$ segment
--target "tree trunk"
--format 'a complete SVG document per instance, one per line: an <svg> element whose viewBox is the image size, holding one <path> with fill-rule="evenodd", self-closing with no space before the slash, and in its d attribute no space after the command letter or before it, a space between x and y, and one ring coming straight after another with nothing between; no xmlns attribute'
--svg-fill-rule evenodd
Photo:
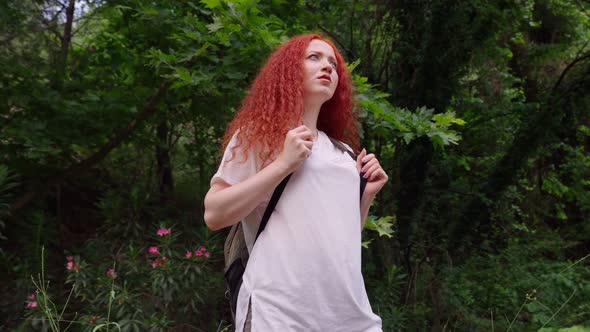
<svg viewBox="0 0 590 332"><path fill-rule="evenodd" d="M169 135L169 130L167 121L164 117L158 125L156 134L157 138L156 152L155 152L157 164L157 174L160 199L161 204L165 205L170 201L174 186L173 177L169 152L170 148L168 137Z"/></svg>
<svg viewBox="0 0 590 332"><path fill-rule="evenodd" d="M75 8L75 0L70 0L66 9L66 20L63 34L61 37L61 44L56 71L56 76L54 82L57 89L61 88L64 78L66 71L68 54L71 41L72 27L74 18Z"/></svg>

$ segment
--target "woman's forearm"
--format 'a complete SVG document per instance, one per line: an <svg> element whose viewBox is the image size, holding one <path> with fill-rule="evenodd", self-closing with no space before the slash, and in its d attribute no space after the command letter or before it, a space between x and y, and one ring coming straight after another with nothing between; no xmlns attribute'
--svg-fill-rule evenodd
<svg viewBox="0 0 590 332"><path fill-rule="evenodd" d="M205 222L211 230L217 230L234 224L240 221L255 209L269 193L273 191L290 172L288 168L276 160L254 175L242 182L230 186L224 187L220 185L214 186L210 189L205 198L204 203L205 210L204 215Z"/></svg>
<svg viewBox="0 0 590 332"><path fill-rule="evenodd" d="M375 198L375 194L370 194L365 192L362 197L361 200L360 206L361 216L361 230L363 229L368 215L368 212L372 203L373 199Z"/></svg>

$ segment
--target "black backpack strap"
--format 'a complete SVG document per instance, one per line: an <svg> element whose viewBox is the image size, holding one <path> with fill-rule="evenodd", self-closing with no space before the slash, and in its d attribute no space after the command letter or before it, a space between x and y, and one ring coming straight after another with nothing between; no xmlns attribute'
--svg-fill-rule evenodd
<svg viewBox="0 0 590 332"><path fill-rule="evenodd" d="M351 151L341 142L340 141L333 138L329 137L330 140L333 144L335 146L340 150L350 155L352 159L356 161L356 155Z"/></svg>
<svg viewBox="0 0 590 332"><path fill-rule="evenodd" d="M347 153L355 162L356 164L357 157L354 153L347 148L342 142L331 137L329 137L330 140L333 144L335 146L340 150ZM365 173L361 171L360 176L360 198L361 200L367 183L367 179L365 178L364 177ZM364 162L363 165L364 167Z"/></svg>
<svg viewBox="0 0 590 332"><path fill-rule="evenodd" d="M281 182L274 191L270 201L265 211L262 219L256 236L254 242L254 244L261 233L265 228L272 213L290 178L292 174L291 173L281 181Z"/></svg>

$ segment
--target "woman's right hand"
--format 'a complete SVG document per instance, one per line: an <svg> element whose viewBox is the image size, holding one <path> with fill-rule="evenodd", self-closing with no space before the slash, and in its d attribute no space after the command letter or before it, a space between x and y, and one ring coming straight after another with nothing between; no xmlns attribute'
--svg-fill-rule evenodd
<svg viewBox="0 0 590 332"><path fill-rule="evenodd" d="M283 148L276 159L272 163L255 174L240 182L232 185L220 179L214 182L205 197L204 204L204 220L210 229L215 230L235 224L247 216L261 203L263 198L273 191L287 175L297 170L310 155L313 144L313 134L310 129L303 125L289 131L286 135Z"/></svg>
<svg viewBox="0 0 590 332"><path fill-rule="evenodd" d="M276 161L290 173L291 173L298 169L309 156L312 150L314 137L313 133L309 128L304 125L299 126L288 131L285 137L283 148Z"/></svg>

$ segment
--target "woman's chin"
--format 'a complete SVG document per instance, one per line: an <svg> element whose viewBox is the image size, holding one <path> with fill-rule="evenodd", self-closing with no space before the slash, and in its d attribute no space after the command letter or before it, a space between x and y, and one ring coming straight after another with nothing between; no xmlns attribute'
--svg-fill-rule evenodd
<svg viewBox="0 0 590 332"><path fill-rule="evenodd" d="M316 89L316 90L309 92L306 94L306 98L311 98L320 102L323 103L329 100L333 97L334 93L335 92L330 89Z"/></svg>

